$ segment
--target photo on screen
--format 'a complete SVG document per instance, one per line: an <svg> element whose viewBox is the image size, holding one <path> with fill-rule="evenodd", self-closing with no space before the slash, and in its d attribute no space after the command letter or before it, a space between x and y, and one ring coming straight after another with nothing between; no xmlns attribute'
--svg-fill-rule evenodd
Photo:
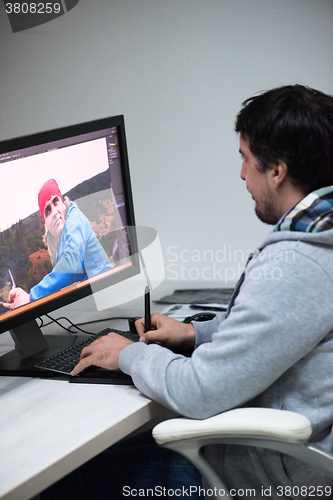
<svg viewBox="0 0 333 500"><path fill-rule="evenodd" d="M57 269L65 274L73 271L73 281L66 281L67 286L73 283L113 269L130 261L130 250L125 230L127 222L123 198L123 190L118 143L117 130L115 126L107 138L103 137L53 149L51 144L46 151L11 160L2 165L7 172L3 193L0 202L0 302L8 302L10 289L17 286L28 292L50 274L61 257L59 250L46 235L47 231L38 207L38 193L45 182L51 179L55 180L65 201L67 215L80 212L77 231L81 231L83 223L97 239L94 248L100 244L99 255L105 255L108 265L86 271L81 268L81 273L63 266ZM79 244L84 247L87 243L82 235ZM7 312L2 307L0 313ZM51 289L50 293L58 290Z"/></svg>

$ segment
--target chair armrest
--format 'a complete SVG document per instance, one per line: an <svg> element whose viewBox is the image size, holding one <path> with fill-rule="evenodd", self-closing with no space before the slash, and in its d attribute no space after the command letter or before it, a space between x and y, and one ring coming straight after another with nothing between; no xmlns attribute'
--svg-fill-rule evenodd
<svg viewBox="0 0 333 500"><path fill-rule="evenodd" d="M311 436L312 430L310 422L306 417L297 413L288 411L262 408L240 408L225 412L203 420L196 420L185 418L177 418L162 422L153 429L153 435L157 443L161 445L170 441L175 441L202 436L236 436L241 435L267 437L295 442L295 441L304 442Z"/></svg>

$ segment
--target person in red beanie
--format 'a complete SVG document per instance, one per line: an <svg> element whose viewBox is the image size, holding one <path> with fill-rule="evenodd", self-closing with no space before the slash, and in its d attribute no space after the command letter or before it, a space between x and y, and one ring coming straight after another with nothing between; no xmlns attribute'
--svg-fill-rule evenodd
<svg viewBox="0 0 333 500"><path fill-rule="evenodd" d="M44 183L38 194L38 200L39 210L47 231L50 231L56 241L60 241L63 228L65 223L66 213L66 206L64 202L57 182L53 179L50 179Z"/></svg>
<svg viewBox="0 0 333 500"><path fill-rule="evenodd" d="M42 297L72 284L86 279L113 268L104 249L95 234L89 221L79 208L75 202L69 202L68 197L64 200L57 182L53 179L49 179L42 186L38 195L38 201L39 211L45 226L45 234L44 241L48 248L51 260L54 265L53 270L31 289L29 294L19 287L11 290L9 296L9 302L6 307L13 309L19 306Z"/></svg>

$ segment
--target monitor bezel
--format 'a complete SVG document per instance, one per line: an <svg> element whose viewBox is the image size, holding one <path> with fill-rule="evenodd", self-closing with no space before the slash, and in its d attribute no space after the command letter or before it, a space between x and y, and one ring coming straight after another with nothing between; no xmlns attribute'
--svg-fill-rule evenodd
<svg viewBox="0 0 333 500"><path fill-rule="evenodd" d="M133 201L128 158L124 116L118 115L116 116L103 118L91 121L35 133L30 135L9 139L0 142L0 154L16 151L94 132L102 131L110 128L117 127L123 185L126 203L127 225L130 229L129 234L133 265L103 277L98 281L94 280L94 292L107 288L119 282L130 278L140 273L140 267L135 226L134 206ZM66 294L55 292L13 310L0 316L0 334L40 317L46 314L85 298L93 293L88 279Z"/></svg>

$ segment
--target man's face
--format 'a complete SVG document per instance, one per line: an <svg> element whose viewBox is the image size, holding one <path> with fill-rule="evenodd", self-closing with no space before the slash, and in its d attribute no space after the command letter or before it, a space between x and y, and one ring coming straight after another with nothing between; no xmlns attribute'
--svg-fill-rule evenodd
<svg viewBox="0 0 333 500"><path fill-rule="evenodd" d="M61 241L60 240L61 236L65 222L65 217L66 207L62 200L57 195L50 198L45 205L44 212L44 217L45 225L46 229L50 232L57 242Z"/></svg>
<svg viewBox="0 0 333 500"><path fill-rule="evenodd" d="M278 210L276 194L270 185L271 174L270 168L261 173L258 169L258 162L255 156L250 151L246 137L240 136L240 153L243 159L240 177L246 182L247 188L255 202L255 212L258 218L263 222L274 226L280 218Z"/></svg>

